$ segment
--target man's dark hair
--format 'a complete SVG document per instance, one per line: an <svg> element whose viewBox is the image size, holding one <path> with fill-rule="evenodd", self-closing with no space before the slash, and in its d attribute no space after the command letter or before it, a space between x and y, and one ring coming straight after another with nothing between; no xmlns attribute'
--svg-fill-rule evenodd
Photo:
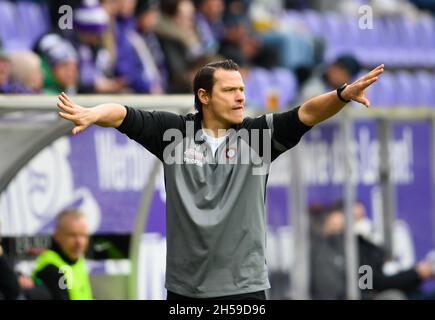
<svg viewBox="0 0 435 320"><path fill-rule="evenodd" d="M198 90L202 88L211 95L213 86L215 82L214 74L217 69L239 71L239 66L231 59L209 63L203 67L197 72L193 81L193 91L195 95L195 108L202 117L202 105L200 100L198 96Z"/></svg>

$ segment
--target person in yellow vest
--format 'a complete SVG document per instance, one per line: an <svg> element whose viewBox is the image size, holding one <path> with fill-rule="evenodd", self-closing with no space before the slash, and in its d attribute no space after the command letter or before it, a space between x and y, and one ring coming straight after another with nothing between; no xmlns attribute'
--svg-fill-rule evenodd
<svg viewBox="0 0 435 320"><path fill-rule="evenodd" d="M63 211L58 215L53 237L52 247L44 251L37 257L33 273L33 277L42 281L48 288L53 299L58 300L90 300L93 298L88 273L86 268L84 255L88 245L89 240L87 223L84 214L75 209L68 209Z"/></svg>

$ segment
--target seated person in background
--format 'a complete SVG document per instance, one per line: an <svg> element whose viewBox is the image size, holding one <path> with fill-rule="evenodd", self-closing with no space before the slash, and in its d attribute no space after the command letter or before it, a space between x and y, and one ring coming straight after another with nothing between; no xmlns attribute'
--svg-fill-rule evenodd
<svg viewBox="0 0 435 320"><path fill-rule="evenodd" d="M10 54L9 58L11 62L11 74L12 80L17 82L23 85L28 89L29 93L37 94L41 92L43 85L43 76L41 70L41 64L40 59L37 54L31 51L24 51L20 52L15 52Z"/></svg>
<svg viewBox="0 0 435 320"><path fill-rule="evenodd" d="M115 76L114 69L114 62L110 53L104 42L104 35L109 26L109 17L107 13L96 0L88 0L81 6L74 10L74 33L71 39L71 42L75 48L78 55L79 65L79 80L81 92L86 93L118 93L125 92L126 88L125 79Z"/></svg>
<svg viewBox="0 0 435 320"><path fill-rule="evenodd" d="M6 255L1 244L0 242L0 300L47 300L51 298L45 285L39 282L35 281L29 276L17 273L14 271L13 262Z"/></svg>
<svg viewBox="0 0 435 320"><path fill-rule="evenodd" d="M311 242L311 293L313 299L346 299L346 281L344 233L345 227L345 219L342 205L335 205L313 218ZM373 272L372 289L361 289L361 299L376 299L379 294L386 290L399 290L406 297L411 299L430 298L430 295L424 295L419 288L423 281L434 277L435 273L433 264L427 260L423 260L407 270L401 271L393 275L386 275L383 271L383 265L387 261L385 252L383 248L374 244L358 234L357 241L360 266L367 265L371 267Z"/></svg>
<svg viewBox="0 0 435 320"><path fill-rule="evenodd" d="M3 253L3 249L0 244L0 300L15 300L19 298L20 294L20 288L16 277L12 267L10 266Z"/></svg>
<svg viewBox="0 0 435 320"><path fill-rule="evenodd" d="M166 91L167 81L167 70L165 58L161 45L154 31L160 16L159 2L155 0L138 1L135 10L135 28L125 30L122 41L118 51L118 55L116 63L116 73L125 78L130 89L138 93L162 94Z"/></svg>
<svg viewBox="0 0 435 320"><path fill-rule="evenodd" d="M86 268L84 255L88 245L88 227L84 215L79 211L75 209L69 209L61 212L58 217L53 237L53 242L51 248L45 251L38 256L33 274L35 278L43 281L50 291L52 298L58 300L88 300L92 299L92 291L87 270Z"/></svg>
<svg viewBox="0 0 435 320"><path fill-rule="evenodd" d="M154 29L162 49L165 59L165 63L168 73L168 79L166 93L182 93L191 92L191 83L187 82L186 75L189 71L189 66L193 61L206 54L201 44L198 33L196 29L195 10L193 3L188 0L166 0L160 2L160 10L161 14L157 24Z"/></svg>
<svg viewBox="0 0 435 320"><path fill-rule="evenodd" d="M3 51L0 42L0 94L23 94L21 93L27 94L32 93L32 90L28 88L24 85L12 79L11 67L11 61L10 57L7 53Z"/></svg>
<svg viewBox="0 0 435 320"><path fill-rule="evenodd" d="M59 35L54 33L50 33L43 36L38 42L34 50L41 56L42 64L42 69L44 77L44 85L43 92L47 94L53 94L60 91L67 92L74 94L80 92L78 85L78 59L76 51L70 42Z"/></svg>
<svg viewBox="0 0 435 320"><path fill-rule="evenodd" d="M406 270L412 267L416 262L414 245L411 232L408 223L404 220L396 217L392 226L392 259L385 264L383 268L384 272L388 274L394 274L400 271ZM365 205L360 201L356 201L353 206L355 222L354 223L354 229L355 233L363 237L370 242L378 246L382 246L384 241L381 230L382 226L380 222L373 216L382 214L374 212L378 209L373 208L372 219L367 214Z"/></svg>
<svg viewBox="0 0 435 320"><path fill-rule="evenodd" d="M325 66L324 65L320 66L315 70L310 78L306 81L302 87L300 95L298 99L300 101L304 101L317 95L337 87L344 83L351 83L360 71L361 67L358 61L351 55L342 55L330 64Z"/></svg>

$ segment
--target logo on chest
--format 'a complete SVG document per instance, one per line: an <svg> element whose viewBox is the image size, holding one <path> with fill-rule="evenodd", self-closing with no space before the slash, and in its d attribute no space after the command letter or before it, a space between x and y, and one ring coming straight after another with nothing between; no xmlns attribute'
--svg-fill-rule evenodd
<svg viewBox="0 0 435 320"><path fill-rule="evenodd" d="M205 153L203 149L199 145L195 145L195 146L187 148L184 153L184 163L187 164L194 164L201 167L205 164L206 160Z"/></svg>

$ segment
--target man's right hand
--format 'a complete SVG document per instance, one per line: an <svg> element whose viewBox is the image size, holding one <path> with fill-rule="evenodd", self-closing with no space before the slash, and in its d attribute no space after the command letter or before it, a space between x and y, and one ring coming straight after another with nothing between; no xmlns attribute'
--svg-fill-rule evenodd
<svg viewBox="0 0 435 320"><path fill-rule="evenodd" d="M58 96L59 100L57 105L62 111L58 113L61 117L74 123L75 127L72 129L72 133L76 134L84 130L91 125L97 122L97 116L95 111L91 108L86 108L82 106L76 104L63 92Z"/></svg>
<svg viewBox="0 0 435 320"><path fill-rule="evenodd" d="M84 130L88 127L93 124L106 127L119 127L123 121L127 113L126 109L123 105L112 103L101 104L91 108L87 108L74 103L63 91L62 94L58 96L59 100L57 105L62 111L58 113L61 117L74 123L74 127L71 133L76 134Z"/></svg>

